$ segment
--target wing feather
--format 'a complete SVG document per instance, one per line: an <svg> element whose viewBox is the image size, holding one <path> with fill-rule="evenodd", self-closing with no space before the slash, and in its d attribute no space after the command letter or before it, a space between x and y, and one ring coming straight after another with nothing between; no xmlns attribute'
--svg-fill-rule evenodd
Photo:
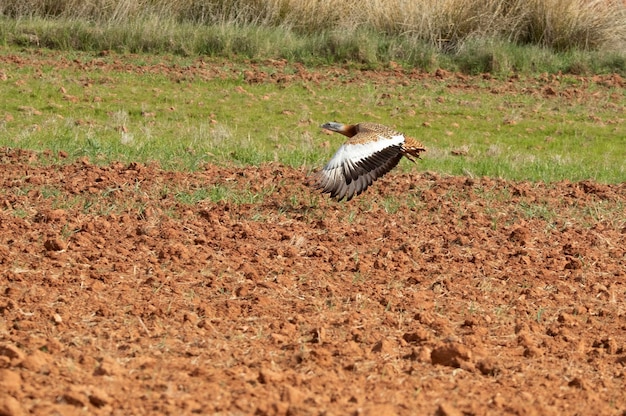
<svg viewBox="0 0 626 416"><path fill-rule="evenodd" d="M365 191L373 182L396 166L402 157L402 146L405 137L399 135L386 138L380 136L374 141L362 143L352 143L348 142L342 145L328 163L318 174L317 187L339 201L345 198L349 200Z"/></svg>

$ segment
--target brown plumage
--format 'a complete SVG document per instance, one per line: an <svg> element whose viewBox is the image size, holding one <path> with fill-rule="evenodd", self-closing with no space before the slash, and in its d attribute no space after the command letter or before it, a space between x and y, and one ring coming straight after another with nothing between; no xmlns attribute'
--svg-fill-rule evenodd
<svg viewBox="0 0 626 416"><path fill-rule="evenodd" d="M365 191L373 182L384 175L397 165L403 156L414 162L425 149L421 143L386 126L374 123L362 123L351 125L346 125L335 122L322 124L322 128L343 134L349 138L338 150L322 170L317 173L317 188L339 201L345 198L349 200Z"/></svg>

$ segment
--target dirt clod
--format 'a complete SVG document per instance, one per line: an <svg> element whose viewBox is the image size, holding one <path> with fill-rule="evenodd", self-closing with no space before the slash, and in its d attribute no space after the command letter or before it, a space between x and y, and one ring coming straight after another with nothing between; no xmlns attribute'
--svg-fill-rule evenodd
<svg viewBox="0 0 626 416"><path fill-rule="evenodd" d="M0 416L21 416L25 414L22 407L17 399L11 396L5 392L0 392Z"/></svg>
<svg viewBox="0 0 626 416"><path fill-rule="evenodd" d="M57 238L52 238L54 239L49 239L44 242L44 246L46 250L51 251L61 251L65 250L67 246L66 245L61 239Z"/></svg>
<svg viewBox="0 0 626 416"><path fill-rule="evenodd" d="M460 367L462 362L466 362L471 360L471 351L463 345L456 343L451 343L439 346L434 349L431 354L431 358L433 365L443 365L457 368Z"/></svg>
<svg viewBox="0 0 626 416"><path fill-rule="evenodd" d="M4 356L11 360L17 361L17 362L21 361L24 357L24 352L17 347L13 345L9 344L0 345L0 356Z"/></svg>
<svg viewBox="0 0 626 416"><path fill-rule="evenodd" d="M447 403L443 403L441 404L440 404L436 412L435 413L436 416L462 416L463 414L462 412L457 409L453 406Z"/></svg>
<svg viewBox="0 0 626 416"><path fill-rule="evenodd" d="M22 383L21 377L19 373L8 369L0 369L0 391L15 395L19 393L21 389Z"/></svg>

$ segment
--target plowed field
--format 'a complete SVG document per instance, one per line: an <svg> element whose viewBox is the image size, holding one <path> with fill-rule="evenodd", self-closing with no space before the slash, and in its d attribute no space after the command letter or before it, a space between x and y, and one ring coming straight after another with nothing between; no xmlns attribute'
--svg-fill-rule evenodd
<svg viewBox="0 0 626 416"><path fill-rule="evenodd" d="M624 414L626 410L626 186L586 182L549 184L392 172L351 203L333 203L308 187L305 172L275 164L239 169L209 165L195 173L170 172L141 164L96 166L85 160L62 165L47 165L46 155L3 149L0 162L0 414L257 414L262 415L373 414L377 415ZM221 195L189 202L186 198L203 190L221 190Z"/></svg>

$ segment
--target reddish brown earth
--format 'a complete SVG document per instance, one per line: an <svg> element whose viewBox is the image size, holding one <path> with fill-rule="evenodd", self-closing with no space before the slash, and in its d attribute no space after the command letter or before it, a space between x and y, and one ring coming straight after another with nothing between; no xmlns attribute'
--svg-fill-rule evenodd
<svg viewBox="0 0 626 416"><path fill-rule="evenodd" d="M242 169L209 166L196 173L165 172L156 166L128 165L94 166L85 161L47 166L45 155L5 149L0 153L0 414L254 414L265 415L370 414L388 415L535 414L625 414L626 408L626 186L586 182L546 184L393 172L351 203L335 203L307 188L304 172L273 164ZM181 203L181 195L219 184L229 187L231 201ZM239 203L236 196L260 194L254 203Z"/></svg>

